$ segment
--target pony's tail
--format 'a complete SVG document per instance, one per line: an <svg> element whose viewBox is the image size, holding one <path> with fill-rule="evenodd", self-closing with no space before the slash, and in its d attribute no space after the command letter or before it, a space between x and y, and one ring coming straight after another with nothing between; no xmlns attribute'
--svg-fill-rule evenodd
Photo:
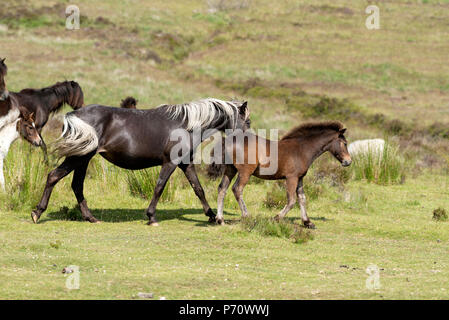
<svg viewBox="0 0 449 320"><path fill-rule="evenodd" d="M221 152L222 157L221 159L217 159L217 158L214 154L215 146L211 151L211 163L208 167L207 172L208 177L212 179L215 179L223 175L226 167L225 162L225 147L224 138L221 139L223 140L217 144L221 144L222 149Z"/></svg>
<svg viewBox="0 0 449 320"><path fill-rule="evenodd" d="M54 148L60 158L72 156L82 156L94 151L98 148L98 136L96 130L90 125L73 114L65 114L64 121L63 131L60 137L55 143Z"/></svg>

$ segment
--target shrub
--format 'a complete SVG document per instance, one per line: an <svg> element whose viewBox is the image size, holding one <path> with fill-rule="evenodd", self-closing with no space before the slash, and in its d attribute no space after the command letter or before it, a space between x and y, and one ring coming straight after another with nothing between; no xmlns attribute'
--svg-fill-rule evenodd
<svg viewBox="0 0 449 320"><path fill-rule="evenodd" d="M446 221L448 218L447 214L445 209L441 208L438 208L433 211L433 219L437 221Z"/></svg>
<svg viewBox="0 0 449 320"><path fill-rule="evenodd" d="M321 158L317 159L313 165L308 176L313 176L314 183L325 181L327 178L332 186L340 186L349 181L351 177L351 170L348 168L344 168L334 157L329 154L324 154Z"/></svg>
<svg viewBox="0 0 449 320"><path fill-rule="evenodd" d="M393 146L386 142L382 153L371 151L352 156L352 160L351 169L355 180L366 180L366 181L384 185L389 184L396 184L403 183L405 178L405 161L402 156L399 155L398 148Z"/></svg>
<svg viewBox="0 0 449 320"><path fill-rule="evenodd" d="M313 239L313 233L309 230L307 230L297 224L293 223L288 220L275 221L274 219L257 215L258 216L253 216L242 219L241 225L243 229L249 232L256 232L264 236L270 236L282 238L291 239L295 243L304 243L308 241Z"/></svg>
<svg viewBox="0 0 449 320"><path fill-rule="evenodd" d="M287 201L286 191L284 182L278 181L274 182L276 183L272 183L272 186L269 191L268 191L264 200L264 205L268 208L274 208L281 209L286 205Z"/></svg>

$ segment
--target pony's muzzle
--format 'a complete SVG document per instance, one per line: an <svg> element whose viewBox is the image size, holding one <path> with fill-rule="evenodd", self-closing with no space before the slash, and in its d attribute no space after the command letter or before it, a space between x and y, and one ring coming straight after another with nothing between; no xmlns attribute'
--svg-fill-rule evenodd
<svg viewBox="0 0 449 320"><path fill-rule="evenodd" d="M350 159L348 160L343 160L342 162L342 166L346 167L349 166L352 162L352 160Z"/></svg>
<svg viewBox="0 0 449 320"><path fill-rule="evenodd" d="M43 145L43 141L39 136L37 139L33 139L33 141L31 142L33 146L37 147L41 147Z"/></svg>

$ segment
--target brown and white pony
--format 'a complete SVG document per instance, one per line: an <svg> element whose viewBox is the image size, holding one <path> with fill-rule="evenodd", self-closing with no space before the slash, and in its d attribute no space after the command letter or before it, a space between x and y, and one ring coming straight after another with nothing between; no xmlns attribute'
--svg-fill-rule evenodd
<svg viewBox="0 0 449 320"><path fill-rule="evenodd" d="M40 135L36 128L34 121L34 114L30 112L24 107L20 106L17 100L14 96L10 95L6 88L5 79L7 72L7 67L4 62L5 58L0 61L0 188L5 190L5 183L3 171L3 161L7 154L11 144L19 137L21 136L35 146L40 146L42 142Z"/></svg>
<svg viewBox="0 0 449 320"><path fill-rule="evenodd" d="M247 209L242 197L244 188L252 175L265 180L273 180L286 179L287 197L287 204L275 218L282 219L292 208L298 198L303 224L310 229L315 227L308 217L306 212L303 179L314 160L324 153L328 151L344 166L350 166L351 158L348 152L346 139L344 135L346 130L340 122L314 122L303 124L294 128L279 141L272 141L254 135L246 139L237 139L233 136L229 136L221 142L223 150L221 161L218 165L214 156L208 171L210 177L216 177L224 173L222 180L218 188L218 202L216 222L223 225L223 204L226 192L234 176L239 173L232 189L244 217L248 215ZM263 169L274 165L272 161L278 161L274 164L275 171L269 174L263 173ZM278 152L276 158L270 155L274 152ZM238 161L240 152L242 161ZM225 164L225 159L232 163Z"/></svg>

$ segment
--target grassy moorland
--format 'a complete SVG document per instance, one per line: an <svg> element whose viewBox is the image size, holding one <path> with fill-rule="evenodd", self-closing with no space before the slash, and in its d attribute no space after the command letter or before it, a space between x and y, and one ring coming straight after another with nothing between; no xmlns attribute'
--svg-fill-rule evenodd
<svg viewBox="0 0 449 320"><path fill-rule="evenodd" d="M284 195L279 183L254 180L245 188L245 201L255 220L241 221L239 209L230 191L225 202L225 227L210 225L183 174L176 172L158 207L159 228L145 226L148 188L135 189L137 178L98 159L92 162L84 190L93 214L104 222L97 224L83 223L70 186L70 175L56 187L48 209L37 226L31 223L30 210L38 202L48 169L43 163L41 153L18 140L6 159L7 193L0 195L0 298L111 299L136 299L139 292L153 292L155 299L339 299L440 299L449 297L449 223L431 218L435 208L449 209L447 159L449 148L449 82L448 1L379 1L381 30L366 30L365 23L367 2L339 1L250 1L248 7L210 8L205 1L86 1L6 1L0 13L0 57L7 56L9 90L14 91L27 87L43 87L68 78L79 82L84 91L86 103L118 105L121 99L131 94L139 100L139 107L148 108L164 103L178 103L206 96L249 99L253 128L277 128L283 131L308 119L338 119L346 123L349 140L374 137L387 137L395 151L383 169L365 170L376 165L359 163L344 171L331 157L323 157L313 167L306 180L309 215L318 228L309 232L301 228L298 207L291 211L285 224L276 225L268 220L281 209ZM70 2L81 8L81 30L66 31L64 9ZM80 267L80 290L67 290L62 269L72 264ZM367 267L373 263L379 267L381 288L373 291L366 288ZM200 177L211 205L215 208L217 181L208 181L201 164ZM67 107L50 122L43 135L49 142L59 135L62 115ZM366 174L378 170L395 173L391 180Z"/></svg>

